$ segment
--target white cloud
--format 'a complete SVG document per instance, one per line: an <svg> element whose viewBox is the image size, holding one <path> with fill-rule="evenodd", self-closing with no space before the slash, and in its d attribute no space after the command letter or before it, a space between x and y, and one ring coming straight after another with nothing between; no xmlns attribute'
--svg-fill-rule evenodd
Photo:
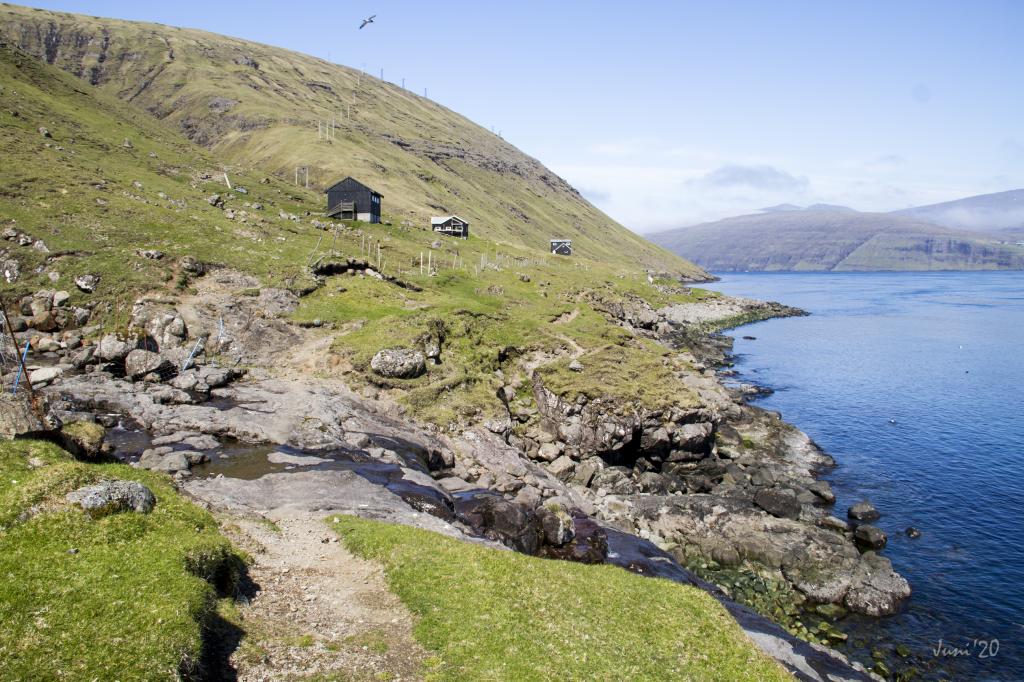
<svg viewBox="0 0 1024 682"><path fill-rule="evenodd" d="M719 167L692 182L693 185L709 188L726 188L741 187L770 192L787 192L800 193L809 188L809 182L806 177L797 177L769 165L750 165L728 164Z"/></svg>

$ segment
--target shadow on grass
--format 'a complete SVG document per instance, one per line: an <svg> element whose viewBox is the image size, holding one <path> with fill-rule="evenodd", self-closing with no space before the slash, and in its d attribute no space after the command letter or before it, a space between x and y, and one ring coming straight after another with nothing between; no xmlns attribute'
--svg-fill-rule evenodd
<svg viewBox="0 0 1024 682"><path fill-rule="evenodd" d="M189 682L234 682L238 679L237 671L231 661L232 654L238 649L247 633L236 623L223 616L215 607L210 612L204 624L202 654L201 659L191 672L181 677ZM261 590L260 586L251 577L247 567L243 561L239 560L233 568L233 579L217 585L218 599L230 598L237 604L246 605Z"/></svg>

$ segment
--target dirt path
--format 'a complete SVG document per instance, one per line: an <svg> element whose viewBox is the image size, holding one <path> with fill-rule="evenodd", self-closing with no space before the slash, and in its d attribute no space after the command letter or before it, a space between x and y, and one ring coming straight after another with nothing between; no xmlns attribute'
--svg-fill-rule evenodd
<svg viewBox="0 0 1024 682"><path fill-rule="evenodd" d="M256 589L248 604L238 604L238 625L245 632L229 660L238 680L246 682L288 680L422 680L423 662L429 655L412 639L412 616L386 585L381 566L350 554L315 512L273 512L267 521L235 517L224 518L225 532L254 558L248 574Z"/></svg>

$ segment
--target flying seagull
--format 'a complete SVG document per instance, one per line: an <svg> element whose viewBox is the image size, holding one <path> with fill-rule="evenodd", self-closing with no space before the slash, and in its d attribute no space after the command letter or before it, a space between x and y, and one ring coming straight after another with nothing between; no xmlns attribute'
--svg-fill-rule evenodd
<svg viewBox="0 0 1024 682"><path fill-rule="evenodd" d="M364 28L367 24L373 23L376 15L371 15L371 16L363 20L359 28L360 30Z"/></svg>

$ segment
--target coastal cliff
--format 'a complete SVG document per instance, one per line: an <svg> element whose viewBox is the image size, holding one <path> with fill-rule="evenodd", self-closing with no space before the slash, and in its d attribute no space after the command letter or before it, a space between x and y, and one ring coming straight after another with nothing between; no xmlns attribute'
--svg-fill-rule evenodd
<svg viewBox="0 0 1024 682"><path fill-rule="evenodd" d="M49 482L9 491L3 538L28 553L39 525L68 517L68 494L138 494L99 505L117 514L77 534L100 548L105 528L116 525L130 542L152 532L184 494L215 513L220 524L194 510L178 512L175 537L195 522L204 542L194 553L167 554L167 537L138 556L174 558L166 574L187 587L173 593L195 607L169 625L149 621L145 600L110 597L161 636L160 671L212 677L195 658L221 648L237 655L241 626L213 609L215 589L228 590L227 609L281 624L290 617L240 592L240 558L223 538L255 547L252 572L266 570L262 600L308 604L292 580L260 563L272 555L291 571L287 547L321 528L328 513L399 523L492 549L587 564L607 564L676 581L694 601L693 618L723 628L741 666L780 672L770 658L801 679L865 679L869 675L824 646L842 636L830 622L845 610L868 615L889 614L910 591L883 556L858 544L851 526L830 514L831 493L815 475L831 461L802 434L723 385L715 371L729 342L716 331L759 319L800 313L786 306L729 298L691 285L706 273L605 223L578 226L583 249L570 260L536 247L537 233L511 238L520 222L497 221L484 235L456 242L403 222L401 209L381 226L325 218L320 195L237 159L227 175L224 160L184 138L173 127L17 49L2 48L0 122L11 162L4 167L2 258L7 330L17 348L4 348L4 388L28 378L43 415L10 425L11 436L50 438L78 458L11 445L12 479ZM29 643L41 666L58 643L33 619L39 608L65 610L59 594L41 605L25 597L8 640ZM667 671L692 659L716 664L708 643L693 636L663 664ZM51 63L62 63L62 50L97 44L88 30L75 42L59 29L55 41L18 40L26 47L54 46ZM78 547L48 547L38 561L73 573ZM35 572L12 582L51 595L56 587ZM311 656L300 642L279 637L281 658ZM97 554L96 581L112 573L116 557ZM134 478L157 498L154 517L117 516L150 513ZM309 579L334 586L341 578L308 571ZM102 655L93 657L91 672L111 673ZM314 650L325 660L341 659L326 644ZM325 620L311 607L301 606L309 624ZM268 665L261 654L231 665ZM71 624L78 636L87 641L89 623ZM81 492L74 485L89 482L106 488ZM27 342L27 367L15 360Z"/></svg>

